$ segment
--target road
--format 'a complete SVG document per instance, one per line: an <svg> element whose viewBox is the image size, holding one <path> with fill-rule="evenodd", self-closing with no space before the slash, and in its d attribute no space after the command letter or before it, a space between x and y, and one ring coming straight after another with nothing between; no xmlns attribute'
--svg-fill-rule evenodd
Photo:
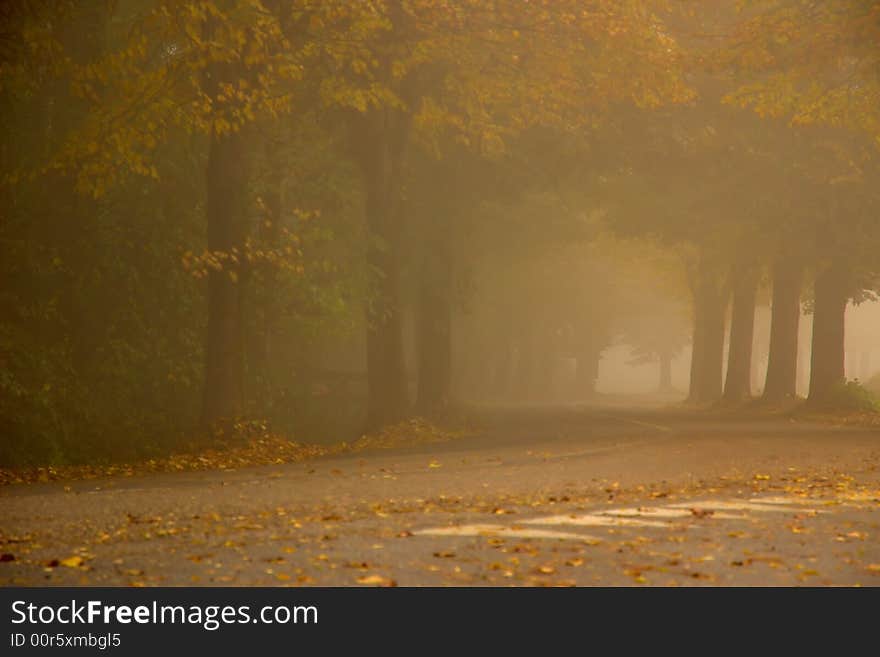
<svg viewBox="0 0 880 657"><path fill-rule="evenodd" d="M402 585L615 585L880 585L880 431L774 418L677 410L571 407L483 408L473 412L478 434L444 443L359 453L301 463L248 469L8 486L0 490L0 585Z"/></svg>

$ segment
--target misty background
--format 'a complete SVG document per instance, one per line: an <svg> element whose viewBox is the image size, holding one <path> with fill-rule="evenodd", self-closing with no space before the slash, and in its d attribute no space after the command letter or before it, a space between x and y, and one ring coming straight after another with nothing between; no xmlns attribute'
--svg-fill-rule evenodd
<svg viewBox="0 0 880 657"><path fill-rule="evenodd" d="M687 404L695 408L789 409L805 402L812 410L874 413L880 382L880 3L864 1L654 2L513 2L237 0L99 0L60 2L12 0L0 8L0 209L0 463L11 465L142 458L271 433L305 442L339 442L417 415L448 422L469 404Z"/></svg>

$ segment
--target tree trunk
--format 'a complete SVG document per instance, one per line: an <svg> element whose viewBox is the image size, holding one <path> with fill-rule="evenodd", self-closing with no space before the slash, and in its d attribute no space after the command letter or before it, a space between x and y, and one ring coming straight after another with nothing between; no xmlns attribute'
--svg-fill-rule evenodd
<svg viewBox="0 0 880 657"><path fill-rule="evenodd" d="M273 398L273 364L277 361L274 340L280 313L278 289L279 280L278 271L275 267L263 267L256 273L245 260L241 265L242 273L239 281L242 289L242 317L252 317L251 323L243 322L242 330L247 334L245 359L246 369L245 384L247 404L257 402L257 408L266 408ZM266 169L264 173L265 189L262 197L265 213L260 219L257 231L262 248L277 249L280 243L283 207L283 165L279 156L278 145L268 139L265 145ZM252 284L255 274L259 274L259 287Z"/></svg>
<svg viewBox="0 0 880 657"><path fill-rule="evenodd" d="M509 332L509 325L505 324L503 328L503 332L498 338L495 350L495 365L493 371L493 376L491 386L490 397L504 398L510 393L511 381L513 367L512 356L512 347Z"/></svg>
<svg viewBox="0 0 880 657"><path fill-rule="evenodd" d="M672 383L672 354L668 352L659 353L659 363L660 367L659 372L659 380L658 391L663 393L672 392L674 389Z"/></svg>
<svg viewBox="0 0 880 657"><path fill-rule="evenodd" d="M207 426L237 417L242 409L243 383L243 347L237 266L226 258L220 270L210 269L208 279L208 319L205 355L205 382L203 391L202 422ZM223 135L214 132L211 136L207 166L206 185L207 247L210 252L230 255L241 247L246 206L246 168L244 164L244 140L240 132Z"/></svg>
<svg viewBox="0 0 880 657"><path fill-rule="evenodd" d="M537 365L535 384L535 398L539 401L548 401L552 399L554 394L554 379L557 355L555 347L545 336L538 340Z"/></svg>
<svg viewBox="0 0 880 657"><path fill-rule="evenodd" d="M704 312L699 302L697 293L695 289L694 294L692 350L690 368L688 401L696 402L698 393L701 388L704 374L705 348L705 324L703 316Z"/></svg>
<svg viewBox="0 0 880 657"><path fill-rule="evenodd" d="M701 262L694 288L694 333L690 383L689 401L696 403L708 403L718 401L722 394L722 382L726 299L721 278L705 261Z"/></svg>
<svg viewBox="0 0 880 657"><path fill-rule="evenodd" d="M366 351L368 391L367 430L373 430L400 420L407 412L409 404L405 366L402 313L400 287L401 251L403 247L403 215L401 205L402 168L409 127L409 118L396 110L385 108L373 110L365 115L358 115L354 128L355 151L365 183L365 216L370 235L366 255L367 263L378 278L374 298L366 307Z"/></svg>
<svg viewBox="0 0 880 657"><path fill-rule="evenodd" d="M800 264L784 257L773 266L773 282L770 343L767 374L763 397L764 401L776 403L796 396L798 347L798 330L801 310L800 303L803 270Z"/></svg>
<svg viewBox="0 0 880 657"><path fill-rule="evenodd" d="M739 402L751 398L751 370L757 285L758 280L755 272L747 271L740 274L736 281L734 291L727 373L724 390L724 400L732 402Z"/></svg>
<svg viewBox="0 0 880 657"><path fill-rule="evenodd" d="M408 406L407 381L405 366L403 330L403 317L400 295L400 281L399 242L393 232L396 228L381 225L376 216L381 210L375 205L367 212L374 239L382 239L382 245L368 246L367 263L378 274L377 297L367 310L367 340L368 406L367 425L369 429L376 429L402 419Z"/></svg>
<svg viewBox="0 0 880 657"><path fill-rule="evenodd" d="M589 345L580 351L577 357L576 362L575 380L578 398L590 398L595 396L598 376L599 364L601 356L601 350L593 345Z"/></svg>
<svg viewBox="0 0 880 657"><path fill-rule="evenodd" d="M537 360L539 348L534 327L527 326L523 329L518 345L518 355L516 367L516 390L517 398L524 401L531 400L536 387L535 383L538 370Z"/></svg>
<svg viewBox="0 0 880 657"><path fill-rule="evenodd" d="M809 390L810 364L810 357L811 345L805 343L802 326L799 332L798 357L796 379L796 389L798 396L807 397Z"/></svg>
<svg viewBox="0 0 880 657"><path fill-rule="evenodd" d="M278 147L271 144L268 148L268 162L269 170L267 183L268 187L265 199L267 215L266 221L262 222L261 233L262 241L271 248L278 248L280 244L284 203L283 164L278 152ZM280 313L279 300L276 292L278 281L278 271L273 267L269 267L266 274L265 287L268 292L265 296L262 310L260 375L268 395L272 390L272 364L275 360L275 335Z"/></svg>
<svg viewBox="0 0 880 657"><path fill-rule="evenodd" d="M715 291L714 296L707 308L707 325L704 360L705 371L702 390L698 396L698 401L705 402L716 402L722 397L722 382L725 330L725 302L724 295L719 291Z"/></svg>
<svg viewBox="0 0 880 657"><path fill-rule="evenodd" d="M452 284L453 270L451 254L447 240L439 235L437 240L431 240L426 249L422 267L419 297L418 340L419 359L417 408L421 414L431 415L448 407L450 392L452 349ZM440 232L435 225L429 232L435 234Z"/></svg>
<svg viewBox="0 0 880 657"><path fill-rule="evenodd" d="M815 282L815 298L813 323L809 401L815 403L822 403L828 401L836 386L845 382L845 314L849 293L848 271L842 263L834 263L820 273Z"/></svg>

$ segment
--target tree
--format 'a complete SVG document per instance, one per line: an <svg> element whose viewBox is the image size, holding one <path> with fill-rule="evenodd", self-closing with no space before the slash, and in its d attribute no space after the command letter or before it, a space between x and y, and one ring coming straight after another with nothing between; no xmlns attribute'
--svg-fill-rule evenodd
<svg viewBox="0 0 880 657"><path fill-rule="evenodd" d="M244 243L244 220L248 205L245 141L241 130L261 114L276 114L287 106L287 95L278 86L298 77L293 51L282 33L278 19L257 2L230 0L199 3L171 0L144 6L137 2L120 6L120 21L127 29L126 36L97 61L72 69L70 83L76 94L92 103L83 123L70 131L64 144L44 168L74 173L80 190L100 198L111 185L120 185L128 174L158 178L158 171L153 161L157 148L179 131L207 134L209 143L205 162L207 249L203 257L215 264L208 271L208 321L205 346L205 371L202 418L205 425L236 418L242 411L243 346L238 278Z"/></svg>
<svg viewBox="0 0 880 657"><path fill-rule="evenodd" d="M728 364L724 387L723 398L729 402L740 402L751 398L751 373L756 301L759 280L757 267L748 268L735 278L733 294Z"/></svg>
<svg viewBox="0 0 880 657"><path fill-rule="evenodd" d="M877 20L880 4L875 0L760 0L749 3L724 47L722 60L736 71L738 81L726 97L727 102L751 108L761 116L786 118L794 125L824 124L865 130L877 140L880 136L880 110L876 101L880 88L880 54L876 47L880 37L880 25Z"/></svg>
<svg viewBox="0 0 880 657"><path fill-rule="evenodd" d="M796 381L798 345L798 328L801 312L800 300L803 272L801 264L783 256L775 264L772 271L773 282L771 330L767 376L763 396L764 400L773 403L794 397L796 393Z"/></svg>
<svg viewBox="0 0 880 657"><path fill-rule="evenodd" d="M874 1L833 0L829 2L781 0L768 0L750 4L726 45L722 57L725 66L736 73L737 84L726 96L727 102L753 109L759 116L784 118L795 126L825 125L840 129L864 131L880 146L880 113L876 100L880 91L877 43L880 39L879 4ZM822 246L813 254L820 263L815 283L815 305L810 394L811 401L827 399L832 389L843 380L844 313L848 296L857 294L860 286L850 274L849 254L834 249L852 233L865 237L862 230L853 231L849 224L857 213L850 207L845 218L836 211L834 229L829 226L827 213L809 231ZM848 145L849 139L845 136L834 145L831 161L842 161L850 171L844 178L862 178L859 149ZM784 370L771 380L768 373L768 393L775 397L794 393L789 355L779 366ZM817 183L833 198L854 194L851 190L828 188L841 175L828 175L827 170ZM793 286L799 278L795 273L781 276ZM831 203L837 211L841 204ZM791 264L789 270L802 266Z"/></svg>
<svg viewBox="0 0 880 657"><path fill-rule="evenodd" d="M377 273L379 294L368 312L367 356L370 391L368 426L374 427L400 418L408 406L402 345L400 287L401 233L407 219L401 211L406 153L416 127L457 132L471 144L500 143L502 133L538 123L587 124L589 114L628 99L647 107L688 97L679 76L673 40L666 34L659 18L646 2L599 3L587 10L578 3L469 2L454 6L438 0L413 2L391 1L371 4L367 10L377 30L363 34L352 47L358 57L343 57L328 49L330 71L323 86L329 102L356 110L351 119L357 139L353 150L363 172L367 198L366 216L372 235L367 256Z"/></svg>
<svg viewBox="0 0 880 657"><path fill-rule="evenodd" d="M809 401L814 404L832 403L836 394L845 381L845 310L850 299L860 302L874 296L872 291L877 289L877 270L876 245L880 244L880 232L877 225L877 166L875 162L871 169L863 170L859 180L842 181L827 190L828 198L823 206L816 232L817 264L813 300L813 329L810 378ZM840 231L840 216L844 220L847 231Z"/></svg>

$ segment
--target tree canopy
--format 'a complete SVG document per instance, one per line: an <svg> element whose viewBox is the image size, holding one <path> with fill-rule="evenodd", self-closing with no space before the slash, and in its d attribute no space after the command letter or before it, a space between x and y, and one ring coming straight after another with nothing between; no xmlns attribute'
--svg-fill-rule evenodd
<svg viewBox="0 0 880 657"><path fill-rule="evenodd" d="M162 452L189 440L223 440L267 426L290 434L348 435L394 422L414 413L443 414L457 398L536 394L573 362L569 398L593 395L603 352L623 341L636 362L668 363L691 347L691 400L717 403L726 366L737 400L750 395L754 306L772 298L773 323L766 397L794 395L801 307L813 314L811 398L828 401L842 385L845 305L869 299L878 288L880 229L880 2L857 0L731 0L712 5L674 0L121 0L68 1L12 0L0 6L0 176L0 429L9 437L0 451L3 461L56 461Z"/></svg>

